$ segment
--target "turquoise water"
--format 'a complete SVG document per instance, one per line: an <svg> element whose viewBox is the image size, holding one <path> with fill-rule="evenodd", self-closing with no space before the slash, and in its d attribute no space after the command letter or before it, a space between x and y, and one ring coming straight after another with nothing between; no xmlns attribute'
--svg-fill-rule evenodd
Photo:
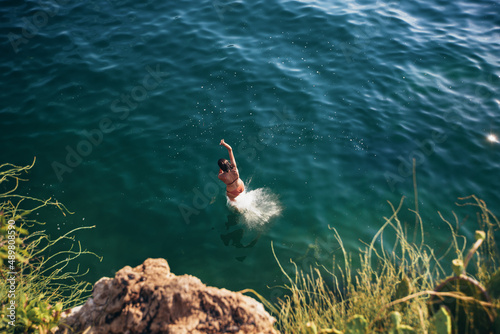
<svg viewBox="0 0 500 334"><path fill-rule="evenodd" d="M77 234L83 246L103 256L102 263L92 258L81 259L83 265L90 268L89 281L112 275L125 265L136 266L149 257L166 257L175 274L194 274L207 284L234 290L252 287L266 296L276 297L280 291L266 288L284 282L272 254L271 241L284 264L292 257L302 269L316 262L331 265L331 256L342 256L329 225L338 230L349 250L355 250L371 239L391 211L387 201L397 203L404 194L408 207L413 208L412 160L416 158L420 207L429 241L438 250L448 243L446 225L438 218L437 209L450 218L457 197L475 194L484 199L494 211L499 202L500 144L487 141L488 134L499 134L500 7L497 1L419 1L410 3L395 1L226 1L172 2L92 1L2 2L0 110L2 161L25 165L38 158L24 191L36 197L54 197L76 213L66 218L53 211L44 214L47 231L54 237L75 227L93 225L97 228ZM223 138L233 146L240 173L258 203L249 209L280 210L280 215L252 220L227 205L223 189L217 178L217 160L228 155L218 142ZM469 234L475 227L471 216L462 231ZM415 218L405 213L409 227Z"/></svg>

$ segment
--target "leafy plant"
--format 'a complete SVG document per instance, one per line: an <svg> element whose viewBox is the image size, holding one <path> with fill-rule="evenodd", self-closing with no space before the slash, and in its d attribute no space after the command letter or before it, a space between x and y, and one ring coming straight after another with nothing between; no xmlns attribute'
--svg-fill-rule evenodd
<svg viewBox="0 0 500 334"><path fill-rule="evenodd" d="M478 233L477 239L465 257L466 238L458 234L458 229L439 215L450 228L452 246L445 255L452 252L458 255L458 261L453 261L456 267L461 270L459 274L446 278L448 270L443 267L444 260L436 256L434 249L425 243L423 225L418 211L409 209L416 217L416 231L420 231L420 235L411 241L398 216L402 209L404 197L396 208L390 203L392 214L384 223L371 242L359 252L360 265L354 268L351 255L345 250L340 234L332 228L342 253L343 266L334 261L334 270L314 268L308 274L298 270L296 265L294 278L286 272L275 255L277 262L289 282L283 287L288 293L276 303L278 329L283 333L444 333L451 333L459 328L467 328L457 333L494 333L493 325L500 322L496 314L500 304L497 299L490 300L486 287L498 298L500 274L496 266L499 258L493 235L500 226L497 220L481 200L473 196L461 199L461 206L477 206L480 210L478 222L484 233ZM329 274L333 279L333 289L328 287L323 278ZM465 271L475 257L477 262L470 274ZM395 241L391 244L383 243L389 236ZM458 217L453 213L458 227Z"/></svg>
<svg viewBox="0 0 500 334"><path fill-rule="evenodd" d="M22 167L9 164L0 165L0 185L4 189L11 184L10 188L0 195L0 276L8 283L0 285L0 332L27 333L46 333L58 323L63 310L82 303L89 296L91 285L79 279L86 273L80 273L79 267L72 271L68 267L72 261L85 254L95 254L81 249L80 243L76 243L73 235L76 231L93 227L81 227L73 230L52 241L43 230L28 232L32 228L44 224L30 218L32 213L46 207L56 207L63 215L71 214L66 207L57 201L40 199L16 194L20 181L26 181L20 177L32 168L34 164ZM69 241L74 245L67 249L50 254L54 246L63 241Z"/></svg>

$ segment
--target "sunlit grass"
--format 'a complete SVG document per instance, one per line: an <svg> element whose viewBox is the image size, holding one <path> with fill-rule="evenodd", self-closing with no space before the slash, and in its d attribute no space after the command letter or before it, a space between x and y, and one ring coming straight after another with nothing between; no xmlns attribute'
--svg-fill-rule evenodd
<svg viewBox="0 0 500 334"><path fill-rule="evenodd" d="M75 242L74 233L79 230L91 228L87 227L77 228L53 240L40 228L43 224L31 218L35 211L48 207L55 207L64 215L71 213L60 203L51 199L43 200L16 194L20 181L25 181L20 177L33 167L34 161L32 165L21 167L10 164L4 164L0 166L0 184L6 191L0 195L0 258L1 262L0 275L4 281L0 286L0 332L23 333L47 333L49 329L57 325L63 310L80 304L87 299L91 291L91 285L82 279L86 272L80 272L78 265L72 265L80 256L92 253L82 249L79 242ZM69 242L72 246L60 251L54 251L54 246ZM8 308L11 304L15 300L15 311L11 312ZM15 315L15 320L11 317L7 315Z"/></svg>
<svg viewBox="0 0 500 334"><path fill-rule="evenodd" d="M316 267L307 272L295 268L294 275L289 275L281 265L276 254L277 262L289 282L283 287L288 293L273 306L277 320L277 328L283 333L349 333L350 328L361 318L366 319L366 330L358 333L387 333L395 328L395 318L400 316L399 329L419 333L435 333L436 329L429 310L429 302L432 295L438 300L449 298L459 301L466 310L474 305L487 309L488 314L496 317L496 311L500 303L495 298L492 302L476 300L460 291L435 291L436 286L448 276L453 275L451 261L445 260L452 256L467 267L468 262L474 262L471 274L463 272L461 277L470 278L480 286L492 289L493 275L497 270L499 257L493 233L499 229L500 223L483 201L474 196L460 199L459 206L474 206L478 208L478 224L477 228L485 232L485 239L477 242L465 256L468 240L458 233L459 220L457 215L453 213L455 221L451 223L438 213L449 228L449 234L452 241L449 249L439 259L431 247L425 243L423 224L417 209L409 209L416 217L416 233L409 237L404 224L397 218L404 206L404 197L396 207L389 203L392 213L390 217L384 217L384 224L369 243L355 255L359 257L359 265L353 266L352 254L347 253L337 229L330 228L342 252L342 259L333 259L334 263L333 268ZM325 283L325 277L331 277L334 285ZM396 240L390 244L383 243L385 239Z"/></svg>

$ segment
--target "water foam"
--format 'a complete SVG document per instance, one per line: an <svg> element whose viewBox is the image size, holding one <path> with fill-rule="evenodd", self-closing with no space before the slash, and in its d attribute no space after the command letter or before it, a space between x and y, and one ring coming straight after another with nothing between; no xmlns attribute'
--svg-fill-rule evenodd
<svg viewBox="0 0 500 334"><path fill-rule="evenodd" d="M241 216L242 222L249 227L259 227L264 225L270 221L274 217L278 216L282 211L282 206L277 195L273 193L267 188L260 188L253 190L246 190L237 197L234 202L228 199L227 203L229 207L237 211Z"/></svg>

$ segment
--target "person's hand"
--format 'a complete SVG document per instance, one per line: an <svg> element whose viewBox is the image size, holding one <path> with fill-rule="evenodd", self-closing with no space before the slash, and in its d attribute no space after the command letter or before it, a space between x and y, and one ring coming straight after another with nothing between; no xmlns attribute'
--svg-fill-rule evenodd
<svg viewBox="0 0 500 334"><path fill-rule="evenodd" d="M228 149L228 150L232 150L231 146L226 143L225 142L223 138L220 143L220 145L221 145Z"/></svg>

